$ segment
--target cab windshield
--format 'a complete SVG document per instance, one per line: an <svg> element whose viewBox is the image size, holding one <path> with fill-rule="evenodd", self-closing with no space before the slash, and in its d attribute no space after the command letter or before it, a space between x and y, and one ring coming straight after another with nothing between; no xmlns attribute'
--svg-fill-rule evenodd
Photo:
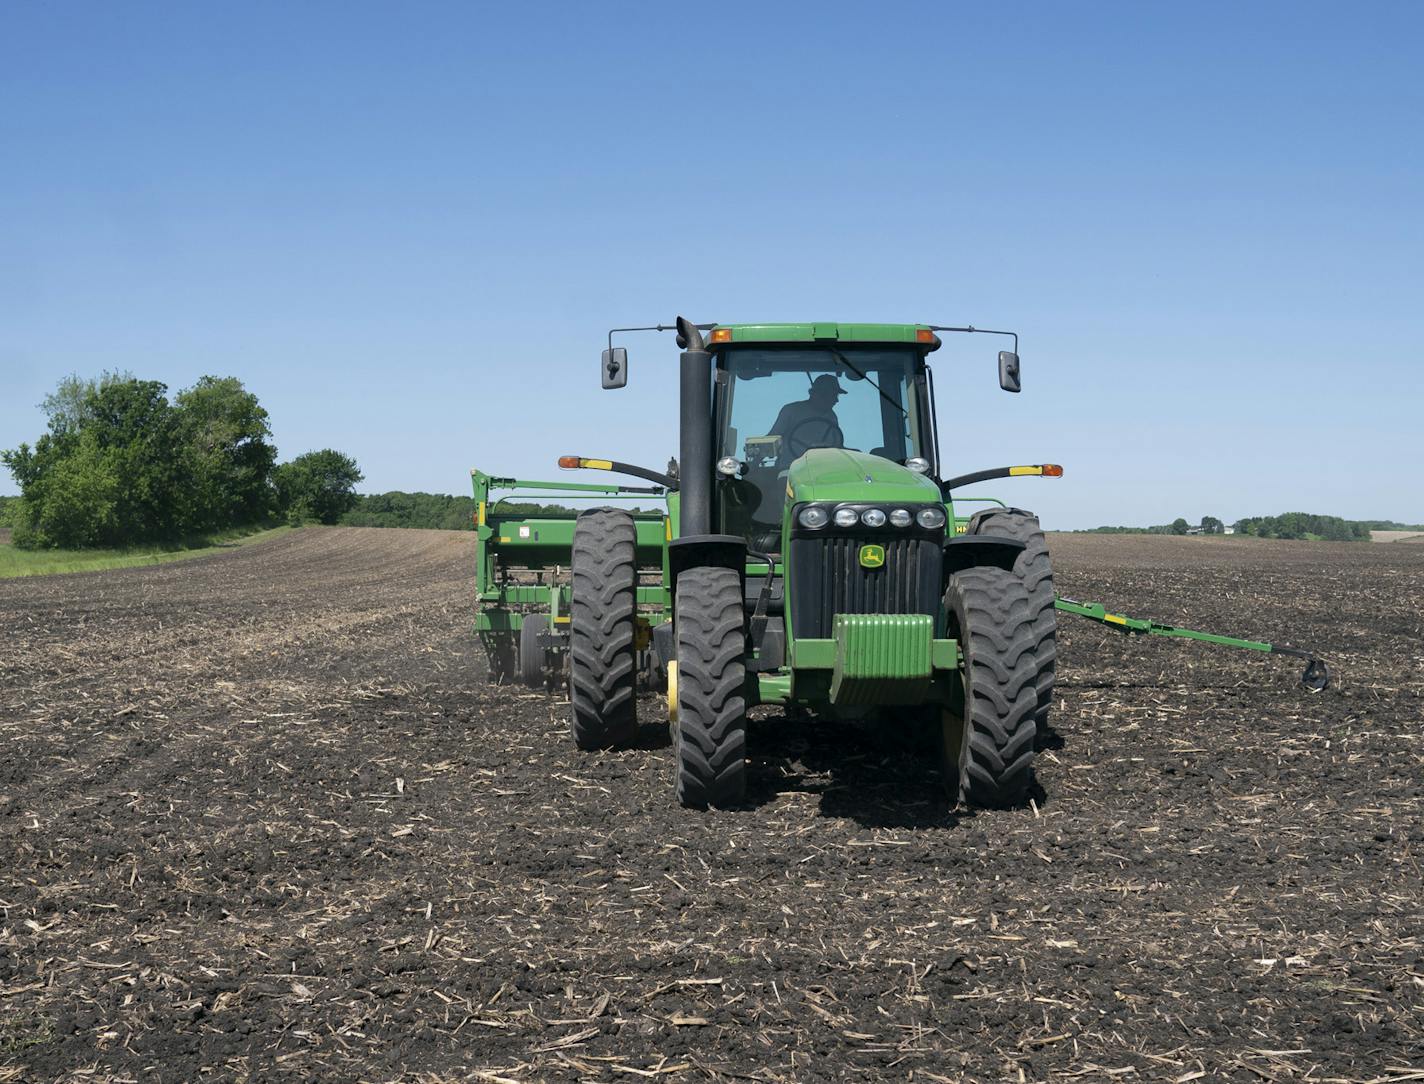
<svg viewBox="0 0 1424 1084"><path fill-rule="evenodd" d="M723 531L748 536L754 546L779 530L786 489L785 474L793 462L810 449L832 447L864 452L900 463L923 454L929 441L921 420L929 414L921 408L915 372L919 351L912 347L839 345L831 346L733 349L726 352L719 370L717 405L718 458L733 457L743 464L741 479L722 486Z"/></svg>

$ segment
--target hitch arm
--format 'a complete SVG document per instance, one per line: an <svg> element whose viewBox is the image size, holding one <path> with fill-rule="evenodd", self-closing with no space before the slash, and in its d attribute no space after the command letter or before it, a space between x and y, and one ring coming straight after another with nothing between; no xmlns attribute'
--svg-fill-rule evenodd
<svg viewBox="0 0 1424 1084"><path fill-rule="evenodd" d="M1307 660L1307 665L1301 677L1302 684L1312 692L1321 691L1329 685L1330 677L1326 663L1312 652L1297 648L1194 630L1108 612L1102 604L1091 602L1081 602L1061 596L1055 596L1055 608L1106 625L1126 634L1140 634L1189 639L1220 645L1302 658Z"/></svg>

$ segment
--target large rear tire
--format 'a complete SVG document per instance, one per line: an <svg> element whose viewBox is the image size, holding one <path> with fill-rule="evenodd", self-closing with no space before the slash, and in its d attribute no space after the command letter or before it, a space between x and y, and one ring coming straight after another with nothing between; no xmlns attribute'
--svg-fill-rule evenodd
<svg viewBox="0 0 1424 1084"><path fill-rule="evenodd" d="M1014 539L1025 543L1025 548L1016 560L1014 570L1023 582L1032 602L1035 650L1039 671L1035 679L1036 698L1035 723L1038 736L1047 735L1054 690L1056 659L1056 629L1055 590L1049 550L1037 516L1023 509L988 509L972 516L967 533Z"/></svg>
<svg viewBox="0 0 1424 1084"><path fill-rule="evenodd" d="M984 808L1005 808L1023 804L1030 786L1035 746L1036 677L1038 673L1033 601L1019 576L993 567L974 567L952 575L944 599L951 634L960 641L963 701L943 713L941 763L946 789L952 800Z"/></svg>
<svg viewBox="0 0 1424 1084"><path fill-rule="evenodd" d="M521 679L525 685L534 688L544 687L546 680L546 650L539 642L539 637L548 629L548 617L544 614L525 614L522 620L519 638L519 665Z"/></svg>
<svg viewBox="0 0 1424 1084"><path fill-rule="evenodd" d="M675 753L677 798L681 805L694 808L734 806L744 798L746 785L746 709L744 693L746 644L741 578L734 569L703 567L685 571L678 578L676 600L676 719L671 727Z"/></svg>
<svg viewBox="0 0 1424 1084"><path fill-rule="evenodd" d="M575 526L571 568L572 585L569 634L569 678L572 735L578 747L586 751L631 745L636 736L636 668L635 629L637 574L635 557L636 529L631 515L618 509L593 509L580 514Z"/></svg>

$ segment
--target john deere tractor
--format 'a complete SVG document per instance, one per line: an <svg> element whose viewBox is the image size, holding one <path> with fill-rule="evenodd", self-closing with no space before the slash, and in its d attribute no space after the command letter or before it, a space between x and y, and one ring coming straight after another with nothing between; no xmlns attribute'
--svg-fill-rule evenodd
<svg viewBox="0 0 1424 1084"><path fill-rule="evenodd" d="M680 317L675 325L637 330L675 330L680 349L679 455L664 471L578 456L563 457L560 466L614 471L653 485L563 486L563 495L654 495L667 500L665 517L601 506L568 520L500 516L490 489L557 486L475 474L482 542L480 634L500 675L557 683L566 668L574 741L584 750L623 746L635 740L638 683L663 691L675 755L677 800L691 807L735 805L747 787L747 710L759 704L799 705L821 715L890 728L935 727L940 737L942 774L951 799L989 808L1020 804L1031 785L1036 736L1046 725L1054 684L1055 599L1048 550L1035 515L996 503L971 515L957 516L953 490L991 477L1061 474L1053 464L1004 467L947 478L940 462L929 355L941 347L940 332L981 330L923 325L838 323L696 325ZM610 337L600 365L605 389L626 385L629 357ZM1021 389L1016 349L999 353L999 382L1007 392Z"/></svg>

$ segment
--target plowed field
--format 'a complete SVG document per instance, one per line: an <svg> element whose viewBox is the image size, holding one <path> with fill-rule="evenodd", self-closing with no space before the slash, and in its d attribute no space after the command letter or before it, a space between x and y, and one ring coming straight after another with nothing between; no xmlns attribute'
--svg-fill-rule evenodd
<svg viewBox="0 0 1424 1084"><path fill-rule="evenodd" d="M472 537L461 533L324 529L167 567L0 582L0 1081L449 1080L1399 1081L1424 1078L1424 726L1424 547L1070 535L1052 540L1063 592L1161 620L1317 647L1332 662L1337 684L1318 696L1299 690L1293 661L1181 642L1135 640L1063 617L1056 735L1040 758L1040 801L1024 811L973 815L947 810L928 760L857 731L766 711L753 727L752 795L745 809L706 816L676 809L657 700L643 700L643 748L588 756L573 750L562 702L489 684L469 633Z"/></svg>

